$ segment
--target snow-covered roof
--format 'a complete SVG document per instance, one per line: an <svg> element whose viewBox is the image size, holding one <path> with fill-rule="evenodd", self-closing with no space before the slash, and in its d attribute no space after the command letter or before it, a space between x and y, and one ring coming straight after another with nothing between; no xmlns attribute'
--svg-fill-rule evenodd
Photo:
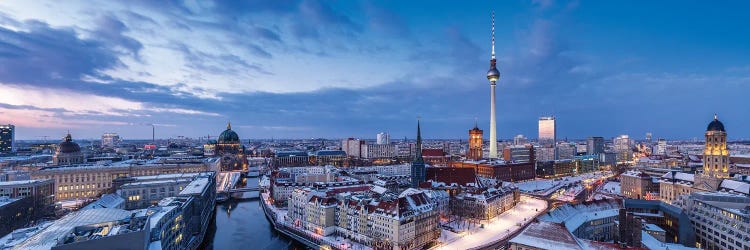
<svg viewBox="0 0 750 250"><path fill-rule="evenodd" d="M125 201L123 198L116 194L105 194L99 199L82 208L82 210L90 209L113 208L121 208Z"/></svg>
<svg viewBox="0 0 750 250"><path fill-rule="evenodd" d="M540 222L530 224L526 229L517 236L511 239L509 243L516 244L520 244L526 246L542 249L574 249L578 250L582 249L578 244L574 237L566 230L563 225L557 223L540 221Z"/></svg>
<svg viewBox="0 0 750 250"><path fill-rule="evenodd" d="M679 172L674 172L674 180L686 181L690 182L694 182L694 174ZM668 172L661 176L661 178L666 179L672 180L673 178L673 172Z"/></svg>
<svg viewBox="0 0 750 250"><path fill-rule="evenodd" d="M96 209L82 210L69 214L58 220L51 225L25 240L15 247L21 249L50 249L58 243L58 238L65 237L69 231L78 226L118 220L129 217L133 212L120 209L101 208L103 209Z"/></svg>
<svg viewBox="0 0 750 250"><path fill-rule="evenodd" d="M722 181L720 187L723 189L727 189L730 191L732 191L745 194L750 194L750 183L743 182L729 179L727 179Z"/></svg>

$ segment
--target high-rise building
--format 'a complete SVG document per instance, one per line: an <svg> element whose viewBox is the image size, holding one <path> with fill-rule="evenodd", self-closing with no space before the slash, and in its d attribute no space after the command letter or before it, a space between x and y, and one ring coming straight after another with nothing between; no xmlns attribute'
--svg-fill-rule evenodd
<svg viewBox="0 0 750 250"><path fill-rule="evenodd" d="M376 143L379 144L390 144L390 136L388 133L382 132L377 134Z"/></svg>
<svg viewBox="0 0 750 250"><path fill-rule="evenodd" d="M414 160L411 166L411 175L412 187L418 188L419 184L426 180L426 168L424 160L422 154L422 143L420 123L418 119L417 133L416 150L416 155Z"/></svg>
<svg viewBox="0 0 750 250"><path fill-rule="evenodd" d="M351 138L347 138L347 139L342 140L342 150L346 152L348 156L353 156L351 157L359 158L363 157L363 154L362 149L365 145L365 141L360 139Z"/></svg>
<svg viewBox="0 0 750 250"><path fill-rule="evenodd" d="M557 160L562 159L572 159L576 156L577 152L576 150L576 146L574 143L566 142L558 142L556 146L557 156Z"/></svg>
<svg viewBox="0 0 750 250"><path fill-rule="evenodd" d="M10 124L6 125L0 125L0 154L5 153L10 153L14 151L15 150L14 146L15 134L15 126Z"/></svg>
<svg viewBox="0 0 750 250"><path fill-rule="evenodd" d="M538 137L538 143L542 146L550 146L554 147L556 140L556 124L554 115L549 117L540 117L539 119L538 128L539 132Z"/></svg>
<svg viewBox="0 0 750 250"><path fill-rule="evenodd" d="M475 127L469 131L469 148L467 156L467 159L478 160L482 159L483 153L483 130L479 129L475 123Z"/></svg>
<svg viewBox="0 0 750 250"><path fill-rule="evenodd" d="M649 145L652 141L652 134L653 133L649 132L647 133L646 134L646 140L648 144L649 142Z"/></svg>
<svg viewBox="0 0 750 250"><path fill-rule="evenodd" d="M514 145L524 145L528 143L528 142L527 138L523 135L521 134L519 134L514 137Z"/></svg>
<svg viewBox="0 0 750 250"><path fill-rule="evenodd" d="M666 155L667 153L667 142L665 139L661 138L659 138L656 146L654 152L657 155Z"/></svg>
<svg viewBox="0 0 750 250"><path fill-rule="evenodd" d="M490 134L489 159L498 159L497 141L496 120L495 103L496 105L495 96L496 83L501 75L496 67L496 62L494 44L494 11L492 14L492 50L490 64L490 68L487 73L487 78L491 84L491 101L490 128Z"/></svg>
<svg viewBox="0 0 750 250"><path fill-rule="evenodd" d="M550 146L536 146L535 148L536 160L540 162L550 161L554 161L555 159L555 148Z"/></svg>
<svg viewBox="0 0 750 250"><path fill-rule="evenodd" d="M589 137L587 140L587 148L586 153L590 155L594 155L603 153L604 151L604 138L602 137Z"/></svg>
<svg viewBox="0 0 750 250"><path fill-rule="evenodd" d="M719 121L715 114L714 121L710 122L705 133L705 148L703 156L703 172L696 175L695 186L696 189L706 191L717 191L722 180L729 177L729 153L726 141L727 134L725 129L723 123Z"/></svg>
<svg viewBox="0 0 750 250"><path fill-rule="evenodd" d="M104 133L101 138L101 143L102 147L113 147L120 143L122 141L121 140L120 136L116 133Z"/></svg>
<svg viewBox="0 0 750 250"><path fill-rule="evenodd" d="M628 135L621 135L614 138L613 143L614 150L617 155L617 162L625 162L632 161L633 154L632 147L633 143L631 139L630 139Z"/></svg>

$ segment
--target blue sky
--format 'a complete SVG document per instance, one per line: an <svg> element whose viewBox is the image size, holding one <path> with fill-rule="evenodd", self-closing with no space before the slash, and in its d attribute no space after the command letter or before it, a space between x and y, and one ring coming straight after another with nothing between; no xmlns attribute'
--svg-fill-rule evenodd
<svg viewBox="0 0 750 250"><path fill-rule="evenodd" d="M556 115L558 122L558 138L612 137L623 133L642 139L647 131L664 138L700 138L715 112L726 125L730 139L750 138L747 97L750 92L750 17L746 13L749 3L739 2L718 4L694 1L625 2L597 1L334 1L105 1L95 4L84 1L9 1L0 1L0 107L0 123L15 123L19 139L36 139L40 136L62 137L68 129L77 138L95 138L106 132L117 132L126 138L149 138L151 124L157 125L157 137L219 135L228 120L243 138L373 137L380 131L390 132L393 138L414 137L415 118L421 115L425 138L464 138L476 119L483 129L489 128L489 85L485 78L490 52L490 11L495 9L498 65L502 75L498 85L498 134L501 139L520 134L536 139L538 116Z"/></svg>

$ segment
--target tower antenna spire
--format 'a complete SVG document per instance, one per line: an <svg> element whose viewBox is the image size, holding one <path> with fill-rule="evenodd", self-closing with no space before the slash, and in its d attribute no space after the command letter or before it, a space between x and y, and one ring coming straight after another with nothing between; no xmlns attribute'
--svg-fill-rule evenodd
<svg viewBox="0 0 750 250"><path fill-rule="evenodd" d="M495 60L495 24L494 20L495 16L494 9L492 12L492 27L491 31L492 35L492 57L491 59Z"/></svg>

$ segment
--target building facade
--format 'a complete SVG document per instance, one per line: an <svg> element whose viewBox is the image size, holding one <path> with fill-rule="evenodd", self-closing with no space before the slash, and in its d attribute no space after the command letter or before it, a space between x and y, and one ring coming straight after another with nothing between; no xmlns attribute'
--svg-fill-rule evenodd
<svg viewBox="0 0 750 250"><path fill-rule="evenodd" d="M729 177L729 153L726 140L727 136L723 123L719 121L715 114L714 121L710 122L705 133L705 147L703 155L703 166L702 173L696 175L695 185L695 189L699 191L713 191L718 190L721 181Z"/></svg>
<svg viewBox="0 0 750 250"><path fill-rule="evenodd" d="M73 142L72 137L69 132L58 145L54 156L53 157L53 165L69 165L80 164L84 163L84 155L82 154L80 146L77 143Z"/></svg>
<svg viewBox="0 0 750 250"><path fill-rule="evenodd" d="M209 163L201 159L187 159L183 160L173 159L158 158L154 160L148 161L129 160L105 165L95 164L85 164L63 167L51 167L43 168L30 174L32 179L53 179L55 183L56 193L55 197L57 201L75 199L87 199L99 197L102 194L112 192L113 185L112 181L119 177L142 176L149 175L168 174L191 173L209 171Z"/></svg>
<svg viewBox="0 0 750 250"><path fill-rule="evenodd" d="M696 192L691 194L687 204L686 209L695 228L696 234L696 247L703 249L714 250L745 249L750 249L750 197L743 195L737 195L722 193Z"/></svg>
<svg viewBox="0 0 750 250"><path fill-rule="evenodd" d="M11 153L15 151L15 126L10 124L5 125L0 125L0 154L4 154Z"/></svg>
<svg viewBox="0 0 750 250"><path fill-rule="evenodd" d="M660 184L657 179L643 172L631 170L620 175L621 187L621 194L627 198L636 199L658 199Z"/></svg>
<svg viewBox="0 0 750 250"><path fill-rule="evenodd" d="M590 155L596 154L596 155L600 154L604 152L604 138L602 137L589 137L587 140L587 146L586 153Z"/></svg>
<svg viewBox="0 0 750 250"><path fill-rule="evenodd" d="M483 130L479 129L475 123L475 127L469 130L469 138L468 153L466 154L466 158L472 160L481 160L483 156Z"/></svg>

